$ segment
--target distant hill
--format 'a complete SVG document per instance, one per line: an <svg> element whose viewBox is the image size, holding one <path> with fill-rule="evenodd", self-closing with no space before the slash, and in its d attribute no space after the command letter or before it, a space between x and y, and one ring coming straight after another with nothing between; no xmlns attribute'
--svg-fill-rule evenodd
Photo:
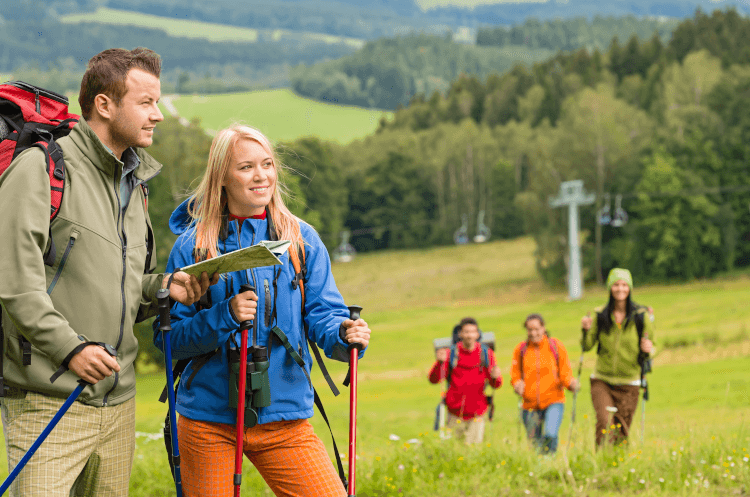
<svg viewBox="0 0 750 497"><path fill-rule="evenodd" d="M478 5L470 10L463 6L470 2L454 0L453 6L432 8L424 14L438 20L450 19L453 24L470 26L485 25L507 25L521 23L530 17L545 19L578 17L611 16L635 15L641 17L667 17L680 19L690 17L699 9L705 12L733 7L743 14L750 14L750 7L747 2L736 0L614 0L607 1L593 0L568 0L520 1L516 2L508 1L495 2L485 0L492 5ZM422 5L426 4L431 0L422 0Z"/></svg>

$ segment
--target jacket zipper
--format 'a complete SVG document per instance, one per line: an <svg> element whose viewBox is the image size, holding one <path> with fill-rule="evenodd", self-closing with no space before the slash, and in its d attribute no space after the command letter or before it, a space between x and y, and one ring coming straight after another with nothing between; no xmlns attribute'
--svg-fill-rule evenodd
<svg viewBox="0 0 750 497"><path fill-rule="evenodd" d="M272 311L271 306L271 294L268 279L264 279L265 303L265 323L266 327L270 327L271 311Z"/></svg>
<svg viewBox="0 0 750 497"><path fill-rule="evenodd" d="M71 234L67 245L59 264L55 275L52 281L47 290L47 294L50 295L54 289L59 279L64 268L70 253L77 238L79 232L74 230Z"/></svg>
<svg viewBox="0 0 750 497"><path fill-rule="evenodd" d="M124 232L121 201L119 194L119 184L115 183L115 190L117 201L117 210L118 208L117 219L118 235L120 239L122 248L122 264L121 291L121 316L119 333L117 343L114 348L118 350L121 345L124 332L125 312L126 303L125 296L126 262L127 264L127 238ZM109 396L117 386L119 381L119 375L116 371L114 374L114 382L112 387L105 395L103 399L103 406L107 405Z"/></svg>

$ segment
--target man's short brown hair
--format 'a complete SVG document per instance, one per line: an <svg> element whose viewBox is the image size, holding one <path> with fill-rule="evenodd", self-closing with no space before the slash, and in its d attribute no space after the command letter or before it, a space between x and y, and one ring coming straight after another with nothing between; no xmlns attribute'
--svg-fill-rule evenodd
<svg viewBox="0 0 750 497"><path fill-rule="evenodd" d="M79 102L84 119L90 119L95 97L101 93L111 98L118 106L127 91L126 80L128 72L135 68L142 70L159 78L161 70L161 57L150 49L139 47L132 50L120 49L120 48L104 50L90 59L85 73L82 79L79 97Z"/></svg>
<svg viewBox="0 0 750 497"><path fill-rule="evenodd" d="M459 322L460 330L461 328L462 330L465 325L470 324L478 327L478 322L472 317L465 317Z"/></svg>

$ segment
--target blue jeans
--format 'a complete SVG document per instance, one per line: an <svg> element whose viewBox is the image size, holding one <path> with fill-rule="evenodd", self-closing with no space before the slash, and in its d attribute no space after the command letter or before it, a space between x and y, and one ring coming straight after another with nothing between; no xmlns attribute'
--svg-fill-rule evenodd
<svg viewBox="0 0 750 497"><path fill-rule="evenodd" d="M526 428L528 439L533 442L540 452L545 453L552 453L556 452L558 441L558 433L563 417L564 407L564 403L553 403L545 409L539 410L522 410L522 419Z"/></svg>

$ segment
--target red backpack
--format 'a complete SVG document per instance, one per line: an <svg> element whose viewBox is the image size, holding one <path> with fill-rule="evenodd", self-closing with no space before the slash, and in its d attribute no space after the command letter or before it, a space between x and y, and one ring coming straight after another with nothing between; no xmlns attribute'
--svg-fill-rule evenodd
<svg viewBox="0 0 750 497"><path fill-rule="evenodd" d="M36 146L45 152L48 173L50 178L51 194L51 202L50 221L54 220L59 211L63 195L65 169L62 150L54 141L69 134L72 128L79 121L79 116L68 112L68 100L65 96L19 81L0 84L0 176L6 171L13 159L26 149ZM56 253L53 241L45 254L44 263L50 267L54 264Z"/></svg>

